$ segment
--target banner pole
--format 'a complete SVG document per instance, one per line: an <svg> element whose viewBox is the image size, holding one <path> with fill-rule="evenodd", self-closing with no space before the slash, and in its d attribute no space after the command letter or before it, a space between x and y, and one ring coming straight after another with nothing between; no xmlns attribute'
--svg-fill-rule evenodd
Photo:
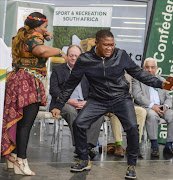
<svg viewBox="0 0 173 180"><path fill-rule="evenodd" d="M4 40L5 32L5 28L6 16L7 4L7 0L5 0L4 4L5 2L4 6L4 10L3 23L2 36L3 42Z"/></svg>

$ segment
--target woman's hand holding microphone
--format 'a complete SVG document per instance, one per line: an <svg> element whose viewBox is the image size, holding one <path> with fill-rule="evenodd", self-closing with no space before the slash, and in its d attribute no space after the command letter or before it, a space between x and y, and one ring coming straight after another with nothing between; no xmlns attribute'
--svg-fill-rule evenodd
<svg viewBox="0 0 173 180"><path fill-rule="evenodd" d="M46 41L50 41L53 37L52 33L50 32L46 32L44 35L44 37Z"/></svg>

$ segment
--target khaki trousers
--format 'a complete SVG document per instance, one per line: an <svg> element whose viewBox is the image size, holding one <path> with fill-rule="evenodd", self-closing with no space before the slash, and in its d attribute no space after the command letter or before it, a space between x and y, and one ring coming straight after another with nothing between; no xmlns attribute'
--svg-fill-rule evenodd
<svg viewBox="0 0 173 180"><path fill-rule="evenodd" d="M106 113L108 114L104 114L109 117L111 124L113 134L115 142L122 142L122 126L117 116L111 113ZM145 109L141 107L135 106L135 110L137 121L138 126L139 124L139 143L141 143L141 139L143 132L143 127L145 122L146 116L146 111Z"/></svg>

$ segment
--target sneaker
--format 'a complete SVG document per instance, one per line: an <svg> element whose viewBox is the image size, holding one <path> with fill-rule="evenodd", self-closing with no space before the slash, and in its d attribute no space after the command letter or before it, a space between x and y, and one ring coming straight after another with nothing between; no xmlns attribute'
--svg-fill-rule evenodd
<svg viewBox="0 0 173 180"><path fill-rule="evenodd" d="M136 175L135 166L133 165L128 165L125 177L127 179L136 179Z"/></svg>
<svg viewBox="0 0 173 180"><path fill-rule="evenodd" d="M119 146L115 146L115 148L114 155L120 157L124 157L124 153L125 151L122 146L123 145L117 145Z"/></svg>
<svg viewBox="0 0 173 180"><path fill-rule="evenodd" d="M96 151L92 148L93 149L89 149L89 153L90 159L93 159L97 156L98 152Z"/></svg>
<svg viewBox="0 0 173 180"><path fill-rule="evenodd" d="M73 172L81 172L85 170L90 170L91 169L91 165L90 160L79 160L73 165L72 165L70 170Z"/></svg>

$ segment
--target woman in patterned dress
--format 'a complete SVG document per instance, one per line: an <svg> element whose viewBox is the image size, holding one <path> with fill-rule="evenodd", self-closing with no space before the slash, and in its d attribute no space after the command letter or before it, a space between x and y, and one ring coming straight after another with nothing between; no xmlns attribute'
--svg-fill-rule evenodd
<svg viewBox="0 0 173 180"><path fill-rule="evenodd" d="M15 174L30 175L35 175L34 171L31 171L28 165L27 158L26 154L30 131L38 112L40 105L45 106L46 104L46 97L44 87L42 81L46 74L46 66L45 64L48 58L52 56L63 56L66 60L66 56L60 49L47 46L44 45L44 37L49 36L52 38L52 34L47 31L48 22L45 15L38 12L35 12L30 14L24 22L25 26L19 29L17 35L13 38L12 43L13 71L9 73L7 80L4 108L3 123L2 135L1 150L2 156L6 157L8 168L14 168Z"/></svg>

